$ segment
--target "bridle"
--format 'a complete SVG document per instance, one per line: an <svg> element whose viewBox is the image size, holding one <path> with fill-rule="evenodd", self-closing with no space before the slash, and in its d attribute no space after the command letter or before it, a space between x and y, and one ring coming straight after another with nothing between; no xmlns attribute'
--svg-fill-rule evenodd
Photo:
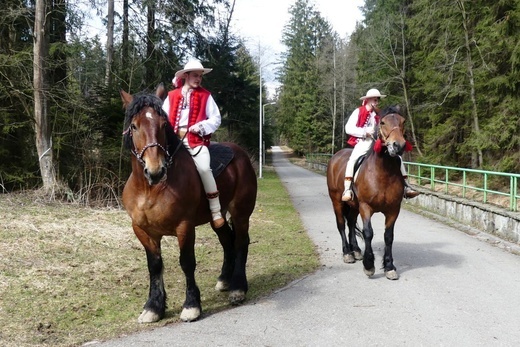
<svg viewBox="0 0 520 347"><path fill-rule="evenodd" d="M167 168L171 166L173 162L175 156L183 144L183 141L187 134L185 134L177 146L172 154L170 155L169 151L162 145L156 142L150 143L144 146L140 152L138 153L136 149L134 143L134 148L131 149L131 153L135 156L138 161L144 168L146 164L143 158L143 156L146 150L153 147L158 147L163 150L165 154L166 162L166 166ZM123 135L129 134L127 135L132 136L131 129L132 125L130 125L127 130L123 131Z"/></svg>
<svg viewBox="0 0 520 347"><path fill-rule="evenodd" d="M388 139L394 130L401 129L397 126L393 127L387 135L384 134L381 126L379 126L379 136L383 141L385 144L386 146L387 142ZM382 121L384 117L380 119ZM385 117L389 115L388 113Z"/></svg>
<svg viewBox="0 0 520 347"><path fill-rule="evenodd" d="M397 127L392 128L390 132L389 132L386 136L383 132L381 128L380 129L379 133L381 138L385 143L386 145L387 140L390 136L393 131L397 129L399 129L399 127L395 126Z"/></svg>
<svg viewBox="0 0 520 347"><path fill-rule="evenodd" d="M130 151L144 168L146 164L144 160L142 159L145 151L149 148L154 147L158 147L162 149L165 154L166 160L166 166L169 167L173 162L173 155L170 155L168 151L165 147L160 144L156 142L152 143L150 143L144 146L142 150L138 153L135 149L135 147Z"/></svg>

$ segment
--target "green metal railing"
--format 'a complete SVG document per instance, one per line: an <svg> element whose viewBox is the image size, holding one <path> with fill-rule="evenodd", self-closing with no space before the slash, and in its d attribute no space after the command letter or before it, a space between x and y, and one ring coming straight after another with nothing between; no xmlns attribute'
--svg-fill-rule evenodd
<svg viewBox="0 0 520 347"><path fill-rule="evenodd" d="M516 174L481 170L460 168L409 162L404 161L408 172L408 176L413 183L436 192L439 185L442 185L441 190L446 194L460 196L463 198L476 201L480 201L505 207L502 203L491 201L501 197L506 197L509 201L507 205L510 211L518 212L520 196L519 189L520 174ZM324 168L332 156L329 154L317 153L312 153L306 156L306 160L309 164Z"/></svg>

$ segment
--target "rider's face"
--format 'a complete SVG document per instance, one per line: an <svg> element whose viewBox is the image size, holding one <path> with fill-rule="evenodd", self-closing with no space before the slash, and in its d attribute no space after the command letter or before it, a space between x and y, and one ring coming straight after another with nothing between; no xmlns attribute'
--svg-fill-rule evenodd
<svg viewBox="0 0 520 347"><path fill-rule="evenodd" d="M186 82L187 85L191 88L196 88L200 86L202 79L202 75L204 74L200 71L192 71L187 73Z"/></svg>
<svg viewBox="0 0 520 347"><path fill-rule="evenodd" d="M366 107L368 111L371 111L378 105L380 98L376 97L374 98L370 98L366 100Z"/></svg>

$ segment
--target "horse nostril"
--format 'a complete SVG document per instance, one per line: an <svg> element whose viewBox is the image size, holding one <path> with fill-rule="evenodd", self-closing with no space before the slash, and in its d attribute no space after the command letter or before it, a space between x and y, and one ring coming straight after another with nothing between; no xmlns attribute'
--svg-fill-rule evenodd
<svg viewBox="0 0 520 347"><path fill-rule="evenodd" d="M150 185L154 185L160 182L166 178L167 168L164 166L162 166L156 170L151 170L147 168L144 168L143 173L144 171L144 175L147 179Z"/></svg>
<svg viewBox="0 0 520 347"><path fill-rule="evenodd" d="M159 172L158 171L157 178L160 180L165 177L166 172L166 168L163 166Z"/></svg>
<svg viewBox="0 0 520 347"><path fill-rule="evenodd" d="M396 141L392 143L392 148L393 146L394 151L399 152L403 149L403 146L398 142Z"/></svg>

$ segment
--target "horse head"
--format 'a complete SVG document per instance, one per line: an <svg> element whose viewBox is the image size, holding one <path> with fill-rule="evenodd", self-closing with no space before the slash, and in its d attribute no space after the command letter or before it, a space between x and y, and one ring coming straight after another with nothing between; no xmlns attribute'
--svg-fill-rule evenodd
<svg viewBox="0 0 520 347"><path fill-rule="evenodd" d="M142 94L134 96L122 90L120 92L124 107L126 110L124 138L125 147L129 148L136 159L142 166L144 175L150 185L154 185L166 179L167 168L171 163L171 157L168 150L169 146L169 132L174 133L168 121L167 116L162 109L162 101L159 96L160 88L158 88L156 95L150 94Z"/></svg>
<svg viewBox="0 0 520 347"><path fill-rule="evenodd" d="M400 106L390 106L382 111L379 124L378 141L381 141L381 145L386 147L389 155L393 157L401 154L404 152L407 143L404 137L404 128L405 118L400 113Z"/></svg>

